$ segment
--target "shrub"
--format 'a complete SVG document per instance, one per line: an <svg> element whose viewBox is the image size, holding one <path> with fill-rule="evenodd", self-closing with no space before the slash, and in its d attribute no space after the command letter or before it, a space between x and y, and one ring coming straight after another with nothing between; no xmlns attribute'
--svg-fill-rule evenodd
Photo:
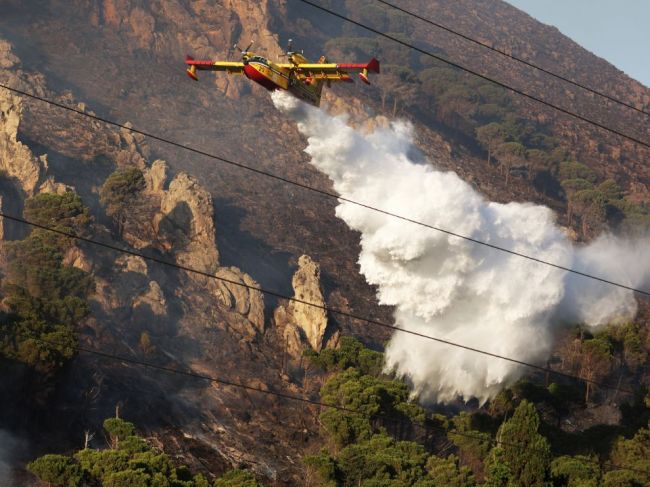
<svg viewBox="0 0 650 487"><path fill-rule="evenodd" d="M114 172L108 177L100 190L100 201L107 209L108 216L117 216L122 214L128 207L131 202L145 187L145 182L143 174L141 170L134 166L129 166L119 169Z"/></svg>

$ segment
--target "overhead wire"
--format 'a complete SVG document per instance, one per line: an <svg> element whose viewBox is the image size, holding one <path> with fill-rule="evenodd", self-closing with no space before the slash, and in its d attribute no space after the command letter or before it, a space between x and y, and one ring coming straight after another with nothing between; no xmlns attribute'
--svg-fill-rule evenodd
<svg viewBox="0 0 650 487"><path fill-rule="evenodd" d="M337 404L311 399L307 397L251 386L243 383L199 373L188 370L179 369L156 364L138 359L105 352L77 345L75 350L106 359L135 365L159 371L183 376L187 378L197 379L244 390L273 396L310 405L333 409L346 413L359 415L370 419L380 419L387 422L397 424L405 424L417 429L428 431L435 431L481 441L486 441L492 445L498 446L502 445L521 448L521 445L490 437L488 438L462 431L450 430L432 423L420 423L402 418L395 417L382 413L369 414L361 410ZM593 463L611 470L625 470L643 474L650 477L650 471L619 465L612 462L601 462L596 459L586 457L582 459L589 463ZM32 339L51 346L59 346L64 345L55 341L32 336ZM547 450L529 448L529 451L539 451L546 454Z"/></svg>
<svg viewBox="0 0 650 487"><path fill-rule="evenodd" d="M505 89L577 119L648 148L650 148L650 143L642 140L636 137L625 133L579 114L568 109L563 108L553 103L497 80L472 69L438 55L405 41L341 14L310 0L297 0L368 31L397 43L415 51L492 83Z"/></svg>
<svg viewBox="0 0 650 487"><path fill-rule="evenodd" d="M539 66L507 52L499 49L437 22L401 7L385 0L374 0L377 2L398 11L452 34L511 59L551 76L589 92L626 107L645 115L650 116L650 113L626 102L571 79Z"/></svg>
<svg viewBox="0 0 650 487"><path fill-rule="evenodd" d="M326 311L380 326L426 338L448 345L502 359L545 372L584 382L625 393L634 394L636 392L605 385L596 381L585 379L514 359L429 336L324 306L287 296L257 287L230 280L174 263L73 234L25 220L5 213L0 213L0 217L57 233L70 238L135 256L189 272L195 273L284 299L320 308ZM186 146L73 108L26 92L0 84L2 88L97 120L166 143L267 176L310 190L376 211L477 243L567 271L640 293L650 295L646 292L550 263L431 226L375 208L293 181ZM142 366L153 369L208 381L251 391L258 392L329 408L334 408L345 412L366 415L363 412L294 395L252 387L239 383L192 372L174 369L134 359L76 346L79 351L105 358ZM500 85L514 92L550 106L558 110L643 145L650 147L650 145L552 105L512 88L456 65L459 68ZM615 469L628 470L650 475L650 472L611 464ZM299 0L342 18L342 16L305 0ZM452 434L477 439L484 439L453 430ZM624 103L593 90L585 89L624 105ZM372 31L372 29L353 20L343 18L355 24ZM386 37L391 36L375 32ZM629 105L625 105L647 114ZM41 342L50 342L39 338ZM403 44L398 39L391 39ZM391 6L385 1L377 0ZM415 426L422 426L415 423L411 423ZM499 440L499 444L507 444ZM449 64L453 63L440 59ZM416 46L409 46L417 50Z"/></svg>
<svg viewBox="0 0 650 487"><path fill-rule="evenodd" d="M260 169L229 159L147 132L82 110L0 83L0 87L20 95L102 122L149 138L235 167L313 192L325 197L352 204L394 218L471 242L475 244L503 252L541 264L550 266L560 270L638 293L650 297L650 291L645 290L626 285L615 281L548 261L475 238L460 234L453 231L429 224L370 205L341 196L335 193L314 187L265 170Z"/></svg>
<svg viewBox="0 0 650 487"><path fill-rule="evenodd" d="M0 217L13 221L56 233L70 238L142 258L147 260L211 278L283 299L322 309L329 312L372 324L430 339L445 344L509 361L544 372L583 382L587 382L605 389L609 389L628 394L635 394L637 392L610 386L596 381L581 378L543 367L443 340L342 311L280 294L268 290L223 278L195 269L95 240L42 225L11 215L0 212ZM78 347L79 351L163 371L189 376L244 389L251 391L271 394L291 400L297 400L319 406L334 408L350 413L363 414L363 412L298 396L256 388L238 383L191 372L174 369L126 357L122 357L83 347ZM166 142L164 139L144 133L130 127L106 120L49 100L41 99L54 105L137 133ZM481 440L485 438L452 430L451 434ZM649 475L650 472L611 464L614 469L630 470ZM41 98L24 92L0 85L2 87L36 99ZM416 423L410 423L416 427L427 427ZM383 417L384 420L395 421L394 418ZM506 444L500 440L497 444ZM495 444L494 439L489 440ZM179 144L173 144L185 148ZM39 338L42 342L47 341Z"/></svg>
<svg viewBox="0 0 650 487"><path fill-rule="evenodd" d="M371 325L433 341L445 345L524 366L537 371L572 380L591 384L606 389L633 395L638 393L632 390L609 385L602 382L577 376L495 353L411 330L335 308L309 301L238 281L230 279L174 262L128 249L80 235L27 220L23 218L0 212L0 217L47 231L82 242L101 247L117 252L142 258L142 259L240 287L292 302L301 304L340 316L360 321Z"/></svg>

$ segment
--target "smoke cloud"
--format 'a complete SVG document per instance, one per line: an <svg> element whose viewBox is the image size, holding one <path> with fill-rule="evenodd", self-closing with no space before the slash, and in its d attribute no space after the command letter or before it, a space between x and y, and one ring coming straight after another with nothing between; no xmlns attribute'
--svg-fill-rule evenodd
<svg viewBox="0 0 650 487"><path fill-rule="evenodd" d="M632 292L575 275L341 201L335 212L349 227L361 233L360 269L368 282L378 286L378 302L395 306L395 323L399 327L528 362L544 364L553 344L554 326L563 321L581 321L595 327L611 321L629 319L636 315L636 302ZM575 247L557 224L551 209L530 203L501 204L488 201L453 172L437 171L429 164L416 163L408 157L414 150L412 126L400 120L366 134L349 126L346 117L335 117L306 105L285 94L276 92L272 98L278 109L294 118L307 141L312 166L329 176L341 196L543 260L600 276L637 288L649 280L650 262L641 242L628 242L607 234L586 247ZM387 366L411 380L416 394L424 401L449 402L459 397L484 401L521 377L525 369L512 363L396 331L386 350Z"/></svg>
<svg viewBox="0 0 650 487"><path fill-rule="evenodd" d="M12 487L16 485L13 473L13 469L16 465L16 458L18 451L23 449L23 442L18 439L7 431L0 429L0 487Z"/></svg>

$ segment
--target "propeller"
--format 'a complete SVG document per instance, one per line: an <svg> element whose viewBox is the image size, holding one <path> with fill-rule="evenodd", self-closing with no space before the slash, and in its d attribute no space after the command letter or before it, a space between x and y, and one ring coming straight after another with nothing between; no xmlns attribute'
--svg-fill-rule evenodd
<svg viewBox="0 0 650 487"><path fill-rule="evenodd" d="M290 57L293 53L293 49L292 45L293 39L288 39L288 41L286 49L284 53L280 54L281 57Z"/></svg>
<svg viewBox="0 0 650 487"><path fill-rule="evenodd" d="M243 50L241 50L241 54L243 55L247 54L250 50L253 44L254 44L254 40L251 40L251 41L247 47ZM236 42L233 47L233 49L240 50Z"/></svg>

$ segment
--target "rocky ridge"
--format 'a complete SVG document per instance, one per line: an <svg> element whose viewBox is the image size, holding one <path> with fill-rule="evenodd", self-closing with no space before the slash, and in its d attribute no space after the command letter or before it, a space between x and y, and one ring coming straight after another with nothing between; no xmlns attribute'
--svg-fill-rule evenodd
<svg viewBox="0 0 650 487"><path fill-rule="evenodd" d="M75 128L74 144L67 146L60 128L71 125L68 113L50 112L45 128L32 123L48 110L41 106L23 102L17 97L4 97L0 133L5 135L4 174L0 176L0 203L7 199L6 185L16 185L16 202L40 192L78 191L91 209L93 238L162 258L218 277L222 280L154 265L139 257L108 252L85 244L71 248L63 261L92 274L97 287L90 298L91 316L79 324L79 340L88 348L104 350L233 380L258 388L285 390L300 394L291 378L281 374L282 337L277 328L266 327L264 298L256 281L237 267L220 265L213 197L194 176L182 171L174 175L162 158L150 163L150 150L143 138L124 129L116 130L92 124ZM69 374L60 384L59 411L44 428L56 431L47 437L66 438L85 423L98 423L116 403L123 404L127 414L159 439L164 448L178 451L187 463L205 471L206 460L215 475L227 468L244 464L271 478L290 479L295 473L298 450L290 447L296 441L291 432L275 428L273 418L289 416L306 423L312 421L311 412L271 397L252 398L238 389L178 383L171 377L150 378L144 368L119 366L81 354L74 361ZM98 203L98 191L103 179L115 168L135 165L142 171L147 185L130 207L128 222L120 234ZM70 94L59 96L47 88L43 78L36 74L41 94L87 109ZM16 77L15 63L0 71L0 78ZM164 403L151 402L150 393L166 395ZM281 448L296 452L287 457L276 449ZM196 458L187 448L203 452ZM261 408L251 405L251 401L266 404ZM47 164L51 152L55 164ZM268 441L259 442L259 437L269 437ZM38 136L39 144L30 142Z"/></svg>
<svg viewBox="0 0 650 487"><path fill-rule="evenodd" d="M296 301L290 301L286 304L278 307L274 312L274 322L282 332L285 340L288 352L294 357L300 358L304 349L309 347L316 351L320 351L326 345L326 338L332 333L328 328L328 320L327 313L324 308L326 305L321 287L320 274L320 266L307 255L302 255L298 261L298 268L293 277L292 284ZM329 341L335 344L336 338L330 337Z"/></svg>
<svg viewBox="0 0 650 487"><path fill-rule="evenodd" d="M0 90L0 156L0 172L5 176L15 181L26 195L31 196L37 191L37 187L47 169L47 156L43 155L39 157L34 156L28 147L18 140L18 130L23 109L22 98L4 90ZM11 84L16 83L17 75L8 74L19 66L19 60L11 51L8 41L0 40L0 67L3 71L2 81Z"/></svg>

